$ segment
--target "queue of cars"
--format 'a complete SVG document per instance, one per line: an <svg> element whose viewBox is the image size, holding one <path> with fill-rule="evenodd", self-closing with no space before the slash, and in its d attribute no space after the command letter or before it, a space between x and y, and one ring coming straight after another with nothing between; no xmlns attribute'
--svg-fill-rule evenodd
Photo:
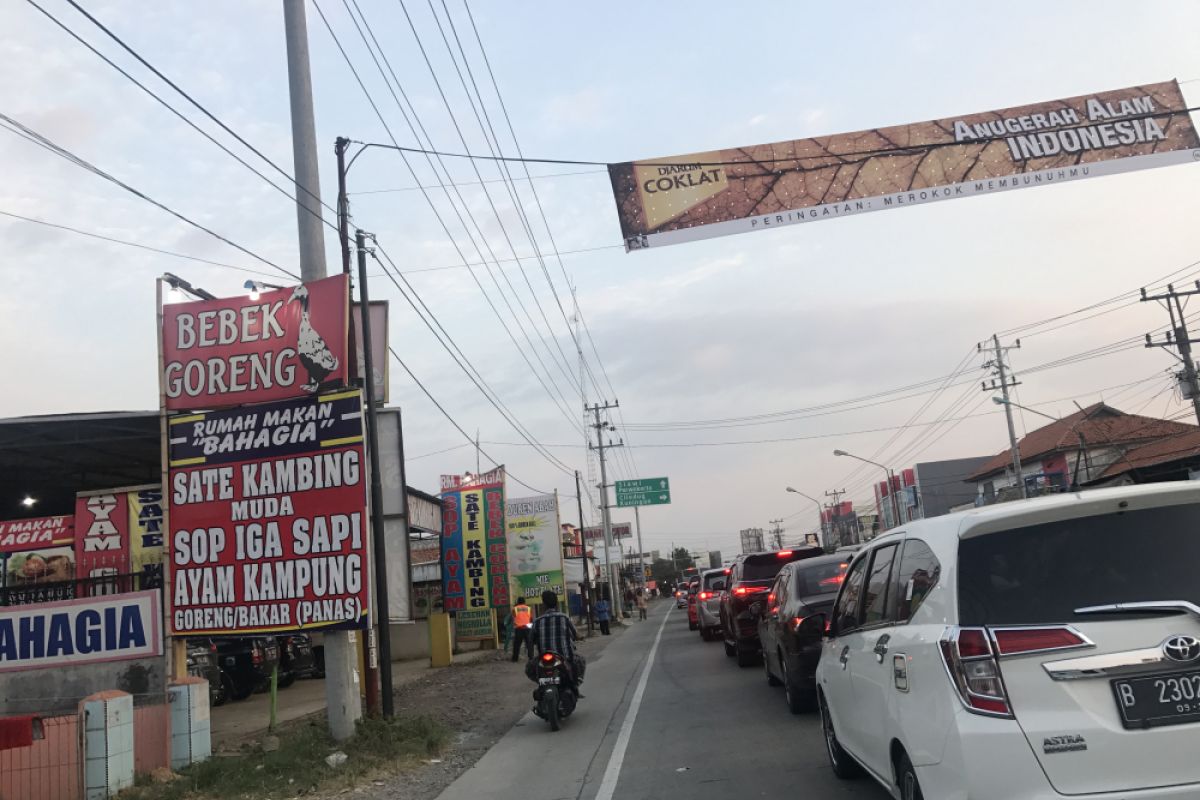
<svg viewBox="0 0 1200 800"><path fill-rule="evenodd" d="M1139 800L1200 797L1200 762L1186 756L1200 745L1200 511L1200 485L1183 482L1097 490L994 505L911 523L877 537L854 553L764 553L741 556L728 571L720 597L721 637L740 665L762 663L768 683L785 686L784 697L792 712L818 711L830 767L842 779L867 774L901 800L929 797L1013 798L1097 797ZM708 570L698 581L719 581L726 570Z"/></svg>
<svg viewBox="0 0 1200 800"><path fill-rule="evenodd" d="M323 676L323 666L319 651L315 651L310 637L303 633L276 637L201 638L189 639L187 645L188 674L208 680L210 705L219 706L231 699L237 701L244 700L257 691L264 691L268 686L272 674L278 666L277 686L281 688L289 688L298 678Z"/></svg>

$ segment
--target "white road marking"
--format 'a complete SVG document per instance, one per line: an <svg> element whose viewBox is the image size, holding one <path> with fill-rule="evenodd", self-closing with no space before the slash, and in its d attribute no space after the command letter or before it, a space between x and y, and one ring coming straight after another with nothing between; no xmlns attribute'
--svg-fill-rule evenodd
<svg viewBox="0 0 1200 800"><path fill-rule="evenodd" d="M674 609L669 608L661 624L649 653L636 689L604 773L596 800L612 800L618 781L624 758L657 651L666 623Z"/></svg>

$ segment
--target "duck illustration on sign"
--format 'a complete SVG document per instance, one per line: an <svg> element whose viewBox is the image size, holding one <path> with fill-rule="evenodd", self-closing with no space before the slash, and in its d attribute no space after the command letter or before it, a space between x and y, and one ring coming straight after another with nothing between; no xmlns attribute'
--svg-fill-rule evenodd
<svg viewBox="0 0 1200 800"><path fill-rule="evenodd" d="M539 571L542 563L542 544L537 534L519 530L522 526L522 520L517 519L510 522L510 530L519 531L509 546L513 561L521 573ZM524 521L525 525L536 527L538 523L536 518L530 518Z"/></svg>
<svg viewBox="0 0 1200 800"><path fill-rule="evenodd" d="M309 309L309 293L307 287L301 283L293 292L289 302L298 302L301 306L302 312L300 325L298 331L297 354L308 373L310 379L301 388L309 392L316 392L326 377L338 369L339 360L330 349L321 335L312 325Z"/></svg>

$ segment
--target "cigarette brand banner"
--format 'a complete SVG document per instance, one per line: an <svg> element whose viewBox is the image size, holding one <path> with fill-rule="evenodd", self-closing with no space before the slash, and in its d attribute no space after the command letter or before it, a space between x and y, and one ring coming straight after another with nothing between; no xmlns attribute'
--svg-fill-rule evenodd
<svg viewBox="0 0 1200 800"><path fill-rule="evenodd" d="M200 414L172 417L169 422L169 510L170 628L175 635L212 635L364 627L368 613L367 525L361 393L353 391Z"/></svg>
<svg viewBox="0 0 1200 800"><path fill-rule="evenodd" d="M479 611L509 605L508 566L505 519L504 468L499 467L489 472L459 481L459 488L443 492L443 518L442 551L444 607L446 611Z"/></svg>
<svg viewBox="0 0 1200 800"><path fill-rule="evenodd" d="M608 165L626 250L632 250L773 228L941 200L1075 180L1200 160L1200 143L1177 83L1173 81L922 123L642 161Z"/></svg>
<svg viewBox="0 0 1200 800"><path fill-rule="evenodd" d="M167 410L210 409L304 396L345 385L347 372L348 280L343 274L293 287L264 292L253 300L246 296L163 305L163 385Z"/></svg>
<svg viewBox="0 0 1200 800"><path fill-rule="evenodd" d="M121 490L77 494L75 519L76 525L76 574L78 578L93 579L129 574L130 570L130 522L128 494ZM116 582L93 583L84 593L94 595L117 593L118 588Z"/></svg>
<svg viewBox="0 0 1200 800"><path fill-rule="evenodd" d="M4 521L0 521L0 553L12 553L74 544L74 518L69 515L52 516Z"/></svg>
<svg viewBox="0 0 1200 800"><path fill-rule="evenodd" d="M544 495L534 497L508 500L506 507L506 522L508 533L508 567L512 595L525 597L536 602L542 591L551 590L560 596L565 595L563 568L563 560L557 495Z"/></svg>

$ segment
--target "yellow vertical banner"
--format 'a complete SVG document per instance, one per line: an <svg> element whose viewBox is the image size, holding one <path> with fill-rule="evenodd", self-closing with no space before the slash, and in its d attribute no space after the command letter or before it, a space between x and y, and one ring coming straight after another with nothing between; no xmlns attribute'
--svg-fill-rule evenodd
<svg viewBox="0 0 1200 800"><path fill-rule="evenodd" d="M134 577L135 590L163 587L163 499L161 487L155 485L127 490L129 511L130 549L131 571Z"/></svg>

